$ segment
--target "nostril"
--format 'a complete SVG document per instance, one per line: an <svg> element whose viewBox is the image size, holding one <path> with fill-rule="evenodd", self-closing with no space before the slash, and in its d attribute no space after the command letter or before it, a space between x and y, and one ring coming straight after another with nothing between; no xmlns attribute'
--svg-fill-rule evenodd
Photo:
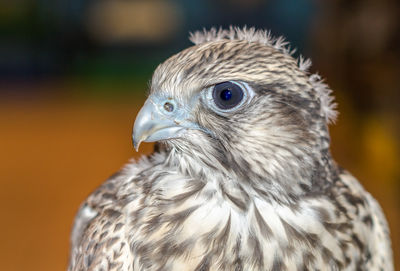
<svg viewBox="0 0 400 271"><path fill-rule="evenodd" d="M164 106L164 109L168 112L172 112L174 110L174 106L173 104L169 102L165 102L163 108Z"/></svg>

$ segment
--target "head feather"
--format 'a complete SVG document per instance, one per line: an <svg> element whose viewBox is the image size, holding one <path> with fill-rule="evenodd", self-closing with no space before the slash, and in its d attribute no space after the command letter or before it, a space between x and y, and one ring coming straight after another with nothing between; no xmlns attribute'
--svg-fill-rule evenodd
<svg viewBox="0 0 400 271"><path fill-rule="evenodd" d="M266 30L256 30L254 27L248 28L246 26L242 28L230 26L229 30L220 28L218 30L214 27L209 30L203 29L203 31L196 31L190 34L189 40L196 45L204 43L225 40L240 40L258 43L272 47L284 54L293 57L295 50L291 48L289 43L281 36L277 38L273 37L270 31ZM298 66L299 69L307 74L309 78L309 81L315 90L320 100L321 106L321 113L325 118L327 123L334 123L338 114L336 110L337 105L334 101L334 97L332 95L332 90L323 81L318 74L310 74L309 70L311 66L311 60L300 55L297 60Z"/></svg>

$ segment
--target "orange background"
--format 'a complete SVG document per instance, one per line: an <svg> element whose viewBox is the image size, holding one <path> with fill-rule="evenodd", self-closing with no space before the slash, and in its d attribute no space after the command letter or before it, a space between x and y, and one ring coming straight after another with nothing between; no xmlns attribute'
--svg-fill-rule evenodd
<svg viewBox="0 0 400 271"><path fill-rule="evenodd" d="M66 270L69 245L69 234L75 213L79 205L91 191L132 157L138 156L131 146L131 128L141 100L131 97L125 101L89 100L77 102L67 98L56 98L15 103L11 101L0 101L0 121L1 125L0 142L0 185L0 211L2 215L0 226L1 237L0 246L1 270ZM144 144L141 148L141 152L149 152L151 146ZM53 86L39 86L43 88L50 88Z"/></svg>

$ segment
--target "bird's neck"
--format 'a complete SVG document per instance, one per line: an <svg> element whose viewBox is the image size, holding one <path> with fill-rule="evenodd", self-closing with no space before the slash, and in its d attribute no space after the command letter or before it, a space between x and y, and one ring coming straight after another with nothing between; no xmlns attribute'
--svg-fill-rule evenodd
<svg viewBox="0 0 400 271"><path fill-rule="evenodd" d="M265 165L265 172L254 172L250 163L248 164L247 171L236 166L232 167L226 164L227 160L221 160L213 155L204 155L208 152L197 152L193 149L189 152L172 148L167 157L167 162L170 166L175 168L182 174L187 176L191 179L197 179L206 183L213 183L221 189L222 193L234 194L236 198L246 199L251 195L282 203L292 203L307 193L322 193L324 188L330 185L331 176L328 176L335 166L330 156L329 149L317 159L304 159L301 163L297 163L299 167L293 166L293 161L285 161L288 163L277 165L278 161L271 160L269 165Z"/></svg>

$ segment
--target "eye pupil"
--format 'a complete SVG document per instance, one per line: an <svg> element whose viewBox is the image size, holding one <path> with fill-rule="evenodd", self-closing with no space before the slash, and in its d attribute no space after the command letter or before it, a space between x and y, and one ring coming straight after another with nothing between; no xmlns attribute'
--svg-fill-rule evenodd
<svg viewBox="0 0 400 271"><path fill-rule="evenodd" d="M244 93L242 88L237 84L233 82L227 81L228 82L223 82L215 85L213 89L212 96L213 94L213 101L217 108L221 110L230 110L236 107L241 104L245 94Z"/></svg>
<svg viewBox="0 0 400 271"><path fill-rule="evenodd" d="M221 99L227 101L231 99L232 97L232 92L228 89L226 89L222 91L220 95Z"/></svg>

